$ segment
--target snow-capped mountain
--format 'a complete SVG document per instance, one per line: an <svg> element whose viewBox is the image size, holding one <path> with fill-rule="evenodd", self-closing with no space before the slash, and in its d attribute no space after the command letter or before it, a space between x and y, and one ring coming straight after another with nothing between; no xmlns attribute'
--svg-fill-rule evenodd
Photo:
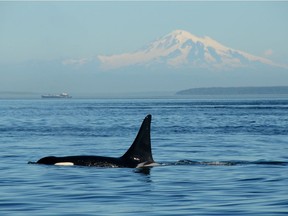
<svg viewBox="0 0 288 216"><path fill-rule="evenodd" d="M103 55L83 56L72 59L36 60L24 62L20 64L2 65L1 69L7 75L6 79L1 80L0 87L5 90L11 88L11 82L15 86L31 92L48 92L52 89L55 93L65 89L71 93L76 92L102 93L137 92L174 92L184 89L201 87L262 86L288 86L288 66L284 66L278 65L269 60L227 47L208 37L197 37L185 31L180 30L176 30L150 43L145 47L134 52L125 53L116 55ZM28 71L25 74L25 79L23 79L23 71ZM31 82L36 79L38 82Z"/></svg>
<svg viewBox="0 0 288 216"><path fill-rule="evenodd" d="M101 68L105 70L121 68L135 65L149 67L157 65L164 65L171 68L191 68L195 67L199 68L218 69L224 70L245 67L252 67L257 64L259 65L280 66L267 59L249 54L242 51L227 47L214 40L209 37L198 37L184 30L176 30L152 42L142 49L135 52L119 54L110 56L100 55L97 57Z"/></svg>

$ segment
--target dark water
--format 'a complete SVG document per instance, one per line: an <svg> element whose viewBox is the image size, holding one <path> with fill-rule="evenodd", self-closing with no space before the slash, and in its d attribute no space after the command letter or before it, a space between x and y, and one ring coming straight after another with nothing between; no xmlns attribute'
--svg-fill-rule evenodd
<svg viewBox="0 0 288 216"><path fill-rule="evenodd" d="M184 215L288 215L288 100L195 100L190 99L116 100L0 100L0 143L1 147L0 168L0 215ZM28 161L35 161L44 156L50 155L61 156L86 154L112 156L121 156L131 144L143 119L149 113L153 114L152 127L152 144L154 159L162 165L146 170L123 168L68 167L27 164Z"/></svg>

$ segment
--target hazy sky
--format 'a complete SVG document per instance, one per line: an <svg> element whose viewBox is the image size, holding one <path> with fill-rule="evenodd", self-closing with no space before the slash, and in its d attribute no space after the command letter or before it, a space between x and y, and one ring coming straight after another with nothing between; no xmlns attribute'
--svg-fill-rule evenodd
<svg viewBox="0 0 288 216"><path fill-rule="evenodd" d="M34 59L50 59L62 57L92 56L98 54L109 54L133 51L151 41L176 29L183 29L199 36L207 35L219 41L225 45L257 55L267 55L274 60L288 64L288 2L167 2L91 2L0 2L0 45L1 62L10 62Z"/></svg>
<svg viewBox="0 0 288 216"><path fill-rule="evenodd" d="M288 65L288 2L197 2L191 1L177 2L155 2L151 1L145 2L118 1L114 2L99 2L95 1L81 2L0 2L0 65L15 64L32 60L48 60L95 56L99 54L115 54L137 50L146 44L176 29L182 29L198 36L208 36L227 46L270 59L276 62ZM0 70L0 80L5 76Z"/></svg>

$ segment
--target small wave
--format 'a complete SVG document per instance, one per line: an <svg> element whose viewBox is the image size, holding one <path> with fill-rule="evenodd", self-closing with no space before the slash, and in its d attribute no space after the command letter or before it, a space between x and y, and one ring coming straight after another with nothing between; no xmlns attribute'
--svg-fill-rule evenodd
<svg viewBox="0 0 288 216"><path fill-rule="evenodd" d="M282 161L262 161L264 160L258 161L200 161L184 160L180 160L176 162L163 163L160 165L168 166L187 165L209 166L226 166L253 165L269 165L284 166L288 166L288 162Z"/></svg>
<svg viewBox="0 0 288 216"><path fill-rule="evenodd" d="M28 161L27 165L28 164L37 164L37 162Z"/></svg>

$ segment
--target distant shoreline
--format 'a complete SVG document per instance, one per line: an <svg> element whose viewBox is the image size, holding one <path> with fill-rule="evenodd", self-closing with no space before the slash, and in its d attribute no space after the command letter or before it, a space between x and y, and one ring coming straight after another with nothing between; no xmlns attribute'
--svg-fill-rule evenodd
<svg viewBox="0 0 288 216"><path fill-rule="evenodd" d="M238 95L280 95L287 94L288 96L288 86L272 86L270 87L216 87L198 88L194 88L183 90L176 92L176 95L183 95L181 96L188 95Z"/></svg>
<svg viewBox="0 0 288 216"><path fill-rule="evenodd" d="M115 93L72 93L74 99L163 99L192 98L201 99L217 96L226 98L227 97L250 97L254 98L259 97L267 97L267 98L280 96L282 98L288 96L288 86L271 86L269 87L214 87L196 88L192 88L184 90L171 92L173 91L151 92L137 92ZM20 92L4 91L0 91L0 99L41 99L41 94L33 92Z"/></svg>

